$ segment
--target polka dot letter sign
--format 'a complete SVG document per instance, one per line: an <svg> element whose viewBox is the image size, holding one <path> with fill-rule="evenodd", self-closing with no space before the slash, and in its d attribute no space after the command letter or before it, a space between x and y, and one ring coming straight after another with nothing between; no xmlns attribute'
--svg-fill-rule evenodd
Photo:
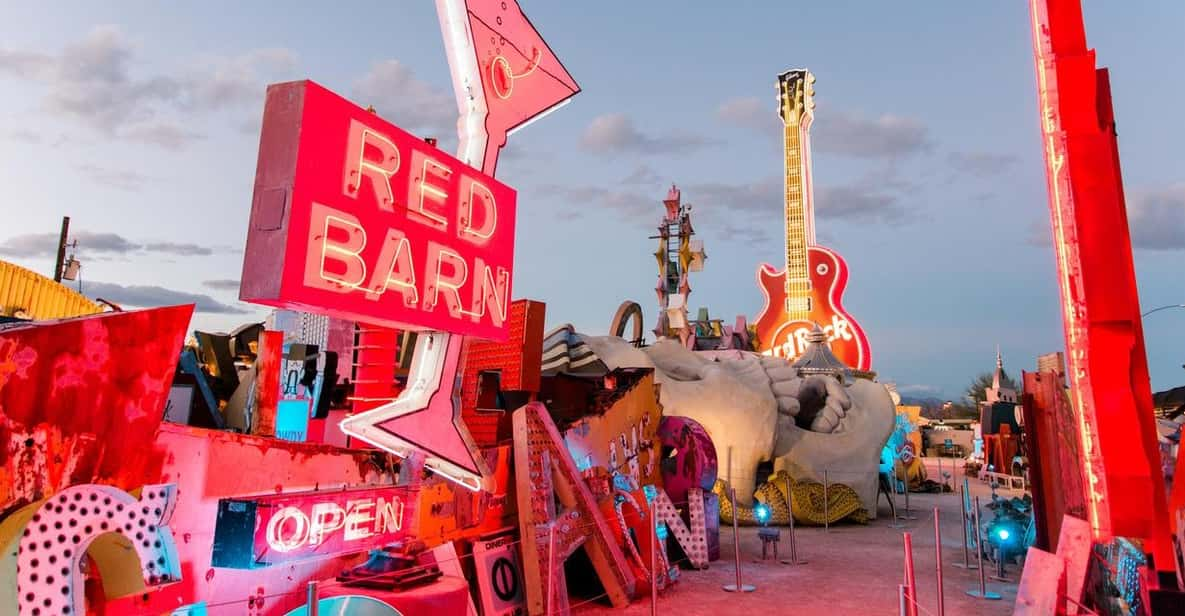
<svg viewBox="0 0 1185 616"><path fill-rule="evenodd" d="M131 592L180 580L180 568L171 531L167 526L175 502L176 486L169 485L145 485L138 500L118 488L99 485L73 486L46 500L26 525L19 547L17 584L19 616L81 615L83 602L83 588L80 565L88 549L103 571L105 587L124 588ZM130 575L131 581L121 583L120 578Z"/></svg>

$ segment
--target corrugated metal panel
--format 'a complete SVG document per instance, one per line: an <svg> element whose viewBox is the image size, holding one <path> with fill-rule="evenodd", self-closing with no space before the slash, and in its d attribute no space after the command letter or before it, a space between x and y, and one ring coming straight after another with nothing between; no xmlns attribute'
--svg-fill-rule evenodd
<svg viewBox="0 0 1185 616"><path fill-rule="evenodd" d="M42 320L75 317L102 312L103 306L88 299L80 293L35 272L5 261L0 261L0 315L13 316L18 311L23 311L26 317L36 320Z"/></svg>

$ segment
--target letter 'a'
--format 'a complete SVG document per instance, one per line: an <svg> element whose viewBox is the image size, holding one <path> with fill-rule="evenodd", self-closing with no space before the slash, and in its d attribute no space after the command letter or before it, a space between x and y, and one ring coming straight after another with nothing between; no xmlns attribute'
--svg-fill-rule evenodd
<svg viewBox="0 0 1185 616"><path fill-rule="evenodd" d="M619 546L613 541L608 526L543 404L533 401L515 411L513 417L515 473L521 536L529 614L567 614L569 610L564 563L580 546L584 548L612 604L616 607L624 607L635 590L636 581ZM564 509L557 510L557 499ZM555 605L546 605L549 597Z"/></svg>

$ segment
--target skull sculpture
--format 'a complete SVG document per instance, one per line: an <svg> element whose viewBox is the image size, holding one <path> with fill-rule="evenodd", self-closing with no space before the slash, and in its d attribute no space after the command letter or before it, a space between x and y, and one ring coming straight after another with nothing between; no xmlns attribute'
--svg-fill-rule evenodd
<svg viewBox="0 0 1185 616"><path fill-rule="evenodd" d="M894 425L895 407L884 385L859 378L845 385L831 376L815 375L804 377L787 360L738 351L694 352L674 341L664 339L649 347L637 348L618 337L579 336L609 368L654 367L665 415L686 416L702 424L715 443L721 477L735 488L739 504L750 505L756 485L758 463L773 460L775 470L786 470L797 480L823 481L826 470L830 481L853 487L871 516L875 516L879 456Z"/></svg>

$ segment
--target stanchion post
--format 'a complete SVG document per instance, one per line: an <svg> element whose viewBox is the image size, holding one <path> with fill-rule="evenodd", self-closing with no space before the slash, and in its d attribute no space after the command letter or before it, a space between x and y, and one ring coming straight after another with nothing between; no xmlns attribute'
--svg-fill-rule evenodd
<svg viewBox="0 0 1185 616"><path fill-rule="evenodd" d="M797 554L796 543L795 522L793 513L791 485L789 479L787 482L787 492L786 496L787 508L789 513L788 528L789 535L790 557L788 560L782 560L781 563L791 565L806 564L806 561L799 561Z"/></svg>
<svg viewBox="0 0 1185 616"><path fill-rule="evenodd" d="M650 554L652 583L651 584L651 616L657 616L658 580L658 573L657 569L658 563L657 553L659 548L657 528L658 522L656 515L655 501L651 500L650 506L651 546ZM736 512L734 507L734 521L736 516Z"/></svg>
<svg viewBox="0 0 1185 616"><path fill-rule="evenodd" d="M828 470L824 470L824 508L825 528L825 532L829 532L829 521L830 517L829 512L829 475Z"/></svg>
<svg viewBox="0 0 1185 616"><path fill-rule="evenodd" d="M907 607L907 612L909 616L917 616L917 590L913 559L911 534L908 532L903 532L904 546L905 583L909 600Z"/></svg>
<svg viewBox="0 0 1185 616"><path fill-rule="evenodd" d="M969 561L969 552L968 541L969 537L967 531L968 517L965 505L966 499L964 490L966 486L959 486L958 492L961 524L961 530L963 559L962 563L954 563L954 566L969 570L975 569L978 567Z"/></svg>
<svg viewBox="0 0 1185 616"><path fill-rule="evenodd" d="M1000 594L986 590L985 574L982 561L983 553L980 532L979 497L975 497L974 502L973 516L977 557L977 563L979 571L979 586L978 590L969 590L965 592L971 596L988 600L999 600L1002 598Z"/></svg>
<svg viewBox="0 0 1185 616"><path fill-rule="evenodd" d="M739 531L738 515L735 496L735 488L729 487L729 494L732 511L734 538L734 546L735 584L726 585L722 588L728 592L741 592L739 593L752 592L755 590L755 586L743 584L741 575L740 566Z"/></svg>
<svg viewBox="0 0 1185 616"><path fill-rule="evenodd" d="M307 616L318 616L319 608L319 599L318 582L315 580L307 582Z"/></svg>
<svg viewBox="0 0 1185 616"><path fill-rule="evenodd" d="M933 510L934 518L935 542L936 573L937 595L937 616L944 616L944 595L943 572L942 543L939 507L935 506Z"/></svg>
<svg viewBox="0 0 1185 616"><path fill-rule="evenodd" d="M899 616L909 616L908 607L908 601L906 587L904 584L899 584Z"/></svg>

